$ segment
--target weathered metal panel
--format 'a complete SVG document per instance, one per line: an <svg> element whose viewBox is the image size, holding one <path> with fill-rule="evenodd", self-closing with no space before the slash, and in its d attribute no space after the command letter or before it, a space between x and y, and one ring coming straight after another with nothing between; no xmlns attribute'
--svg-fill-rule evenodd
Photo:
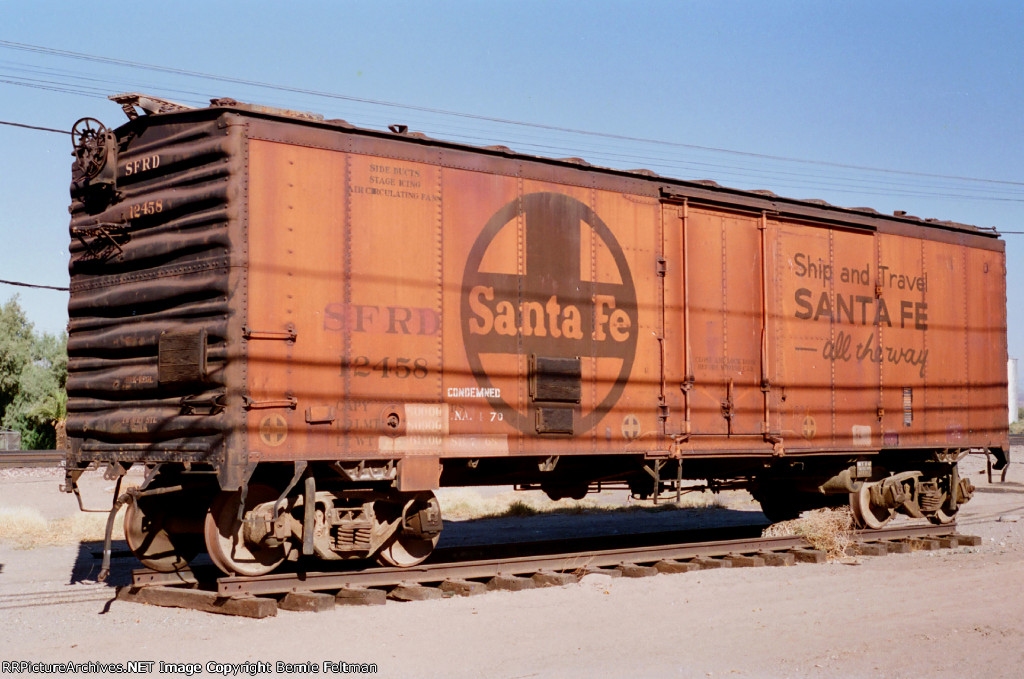
<svg viewBox="0 0 1024 679"><path fill-rule="evenodd" d="M689 436L692 411L690 407L690 394L692 387L691 353L687 328L689 320L688 313L687 278L692 269L687 256L687 210L681 205L663 204L661 210L661 247L659 253L663 274L661 280L662 327L659 334L662 365L660 398L662 402L664 418L664 433L669 436Z"/></svg>
<svg viewBox="0 0 1024 679"><path fill-rule="evenodd" d="M117 134L116 193L97 201L86 179L76 173L72 187L72 198L69 323L68 432L71 442L70 462L90 460L191 460L221 463L227 438L233 428L228 410L228 350L235 284L232 275L232 231L240 227L233 202L241 189L239 159L243 157L243 133L226 116L194 120L146 116L118 129ZM189 332L205 339L202 379L161 381L158 359L161 334Z"/></svg>
<svg viewBox="0 0 1024 679"><path fill-rule="evenodd" d="M249 413L249 445L263 460L349 456L362 457L446 453L467 456L547 452L552 442L533 438L538 433L576 436L556 444L572 452L615 452L658 430L656 407L649 394L658 388L658 351L638 357L637 338L660 326L660 305L656 293L658 201L523 180L512 175L518 165L501 160L488 174L397 158L396 149L373 145L355 154L253 139L250 149L250 200L248 324L271 333L293 326L296 341L248 341L248 392L254 406ZM530 396L529 357L578 362L580 377L571 408L576 413L570 428L564 417L552 426L549 399ZM306 423L301 414L315 406L345 414L334 422ZM614 428L596 426L615 406L621 410ZM635 280L643 280L645 305L639 309ZM642 363L643 377L628 383L635 363Z"/></svg>
<svg viewBox="0 0 1024 679"><path fill-rule="evenodd" d="M726 436L761 435L762 395L760 389L760 372L761 288L758 217L708 209L690 209L687 239L691 257L700 263L690 278L691 351L693 360L694 390L692 423L696 434Z"/></svg>
<svg viewBox="0 0 1024 679"><path fill-rule="evenodd" d="M344 154L294 145L255 140L250 142L249 165L248 292L244 311L253 336L243 347L247 368L246 382L241 386L254 406L247 413L247 447L266 460L296 455L317 456L312 450L344 457L345 449L337 434L337 423L322 421L307 424L304 417L306 408L332 407L343 419L347 416L345 391L341 381L345 350L345 334L339 323L334 305L342 306L346 289L344 275L349 266L346 251L347 225L346 164ZM295 398L296 407L273 405L287 402ZM294 331L294 341L287 338Z"/></svg>
<svg viewBox="0 0 1024 679"><path fill-rule="evenodd" d="M1008 429L1004 413L1007 407L1008 391L1006 366L1007 362L1006 327L1006 296L1005 291L1006 265L1004 253L971 249L968 254L966 264L968 273L967 290L968 300L966 357L969 380L969 391L967 403L969 439L985 441L990 445L1008 449Z"/></svg>
<svg viewBox="0 0 1024 679"><path fill-rule="evenodd" d="M818 228L802 223L769 222L774 236L775 291L772 308L777 368L771 388L782 393L783 434L788 451L831 449L871 451L883 448L947 448L1002 445L991 414L999 409L998 364L1005 349L1001 253L952 243L889 234ZM972 412L979 422L967 424ZM985 278L986 263L994 275Z"/></svg>
<svg viewBox="0 0 1024 679"><path fill-rule="evenodd" d="M928 276L923 258L923 242L917 239L881 234L877 238L879 257L876 265L877 317L877 341L864 360L876 362L880 373L880 406L882 410L876 433L882 437L881 445L919 447L927 442L924 418L914 417L916 391L919 400L928 387L929 378L939 376L947 368L931 360L929 333L933 324L944 325L947 321L943 300L948 288L960 282L935 276Z"/></svg>

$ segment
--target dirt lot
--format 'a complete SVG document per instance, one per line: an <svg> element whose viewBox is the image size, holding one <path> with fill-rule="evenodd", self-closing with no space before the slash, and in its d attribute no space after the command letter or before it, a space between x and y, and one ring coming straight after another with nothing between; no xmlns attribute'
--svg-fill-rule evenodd
<svg viewBox="0 0 1024 679"><path fill-rule="evenodd" d="M0 661L79 662L159 661L185 663L264 661L278 675L276 663L314 663L323 674L323 662L375 663L380 677L719 677L1018 677L1024 669L1024 464L1012 464L1006 483L986 483L983 459L971 458L962 465L980 490L960 514L960 531L985 538L981 547L860 559L859 564L800 565L786 568L728 569L630 580L591 575L575 586L368 608L340 608L323 614L280 612L277 617L259 621L112 601L112 587L92 583L98 564L93 558L95 519L79 515L73 498L58 493L56 470L7 471L0 478L0 558ZM666 528L670 526L763 520L755 504L736 496L725 507L677 512L541 517L446 525L446 533L465 539L514 534L547 537L566 532ZM108 503L112 485L95 476L86 487L93 504ZM116 579L123 579L133 564L127 559L116 562ZM12 526L26 526L23 537L11 536Z"/></svg>

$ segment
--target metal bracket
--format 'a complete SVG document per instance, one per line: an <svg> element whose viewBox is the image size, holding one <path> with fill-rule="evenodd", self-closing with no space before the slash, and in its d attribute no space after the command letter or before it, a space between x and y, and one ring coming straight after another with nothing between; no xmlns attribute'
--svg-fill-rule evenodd
<svg viewBox="0 0 1024 679"><path fill-rule="evenodd" d="M130 235L127 231L128 223L98 223L90 226L74 228L72 232L74 236L83 246L89 255L82 258L87 261L105 261L113 257L122 255L124 251L121 245L130 241Z"/></svg>
<svg viewBox="0 0 1024 679"><path fill-rule="evenodd" d="M286 408L293 410L297 408L297 398L289 396L283 399L259 401L256 401L247 396L243 396L243 407L248 410L255 409Z"/></svg>
<svg viewBox="0 0 1024 679"><path fill-rule="evenodd" d="M538 463L538 467L539 471L544 472L550 472L554 470L556 466L559 461L559 456L551 456L545 460Z"/></svg>
<svg viewBox="0 0 1024 679"><path fill-rule="evenodd" d="M124 93L108 96L109 100L119 104L129 119L133 120L140 116L134 107L142 109L147 114L153 114L189 110L194 108L165 99L135 92L133 93Z"/></svg>
<svg viewBox="0 0 1024 679"><path fill-rule="evenodd" d="M155 464L147 469L143 482L139 485L140 490L145 490L152 482L162 467L162 464Z"/></svg>
<svg viewBox="0 0 1024 679"><path fill-rule="evenodd" d="M331 462L330 466L342 479L348 482L379 482L392 481L397 478L397 467L394 460L379 460L374 462L385 463L378 466L368 466L365 460L360 460L354 467L346 468L338 461Z"/></svg>
<svg viewBox="0 0 1024 679"><path fill-rule="evenodd" d="M306 470L308 465L307 461L301 460L294 463L294 470L292 478L286 487L275 502L274 511L275 522L280 514L280 511L287 496L302 477Z"/></svg>
<svg viewBox="0 0 1024 679"><path fill-rule="evenodd" d="M1007 473L1010 463L1009 453L997 448L995 449L985 449L988 482L992 484L993 470L1000 471L1001 469L1000 482L1005 482ZM993 457L995 457L995 462L993 465Z"/></svg>
<svg viewBox="0 0 1024 679"><path fill-rule="evenodd" d="M243 339L248 340L275 340L291 342L295 342L297 338L297 332L294 324L288 324L285 331L260 331L254 330L246 326L243 327L242 332Z"/></svg>
<svg viewBox="0 0 1024 679"><path fill-rule="evenodd" d="M730 378L727 385L727 398L721 402L721 413L724 418L730 422L730 433L731 431L731 421L734 415L735 406L734 391L734 379Z"/></svg>
<svg viewBox="0 0 1024 679"><path fill-rule="evenodd" d="M664 460L655 460L650 468L644 464L643 468L653 479L653 493L652 491L653 504L657 505L661 484L661 470L667 461Z"/></svg>
<svg viewBox="0 0 1024 679"><path fill-rule="evenodd" d="M304 485L304 498L303 535L302 554L306 556L314 555L314 545L316 514L316 504L315 500L316 492L316 486L315 477L311 475L306 477ZM307 463L302 462L303 469ZM277 511L275 505L275 521ZM298 469L299 463L295 463Z"/></svg>
<svg viewBox="0 0 1024 679"><path fill-rule="evenodd" d="M185 396L180 399L179 404L183 415L214 415L224 411L227 405L220 400L226 396L222 391L214 394L205 396ZM205 409L206 412L196 412L201 409Z"/></svg>
<svg viewBox="0 0 1024 679"><path fill-rule="evenodd" d="M105 481L109 481L118 479L124 476L127 470L119 463L115 462L108 462L104 469L103 477Z"/></svg>

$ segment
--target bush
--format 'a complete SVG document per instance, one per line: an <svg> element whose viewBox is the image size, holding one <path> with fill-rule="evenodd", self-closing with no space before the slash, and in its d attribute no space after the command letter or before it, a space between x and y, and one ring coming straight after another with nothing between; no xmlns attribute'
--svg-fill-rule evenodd
<svg viewBox="0 0 1024 679"><path fill-rule="evenodd" d="M15 297L0 308L0 427L17 431L22 434L22 449L54 449L56 442L55 424L64 418L66 412L67 338L63 332L59 338L46 333L37 335Z"/></svg>

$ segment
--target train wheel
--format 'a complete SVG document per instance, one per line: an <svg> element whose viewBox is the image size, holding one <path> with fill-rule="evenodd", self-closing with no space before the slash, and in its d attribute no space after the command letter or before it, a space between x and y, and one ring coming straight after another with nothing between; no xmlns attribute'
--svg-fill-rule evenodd
<svg viewBox="0 0 1024 679"><path fill-rule="evenodd" d="M378 562L384 565L405 568L420 564L428 558L439 540L439 535L432 538L412 538L399 535L387 546L378 553Z"/></svg>
<svg viewBox="0 0 1024 679"><path fill-rule="evenodd" d="M130 549L143 565L158 572L170 572L182 570L201 551L202 545L199 535L171 533L166 530L165 525L168 515L164 498L144 497L128 505L124 520L125 537Z"/></svg>
<svg viewBox="0 0 1024 679"><path fill-rule="evenodd" d="M250 543L245 540L243 523L237 519L240 491L221 492L215 499L206 517L204 528L204 534L208 553L213 563L225 573L247 576L260 576L271 572L287 558L287 548L283 545L272 547ZM269 486L253 484L248 487L245 504L246 512L262 503L276 500L279 493Z"/></svg>
<svg viewBox="0 0 1024 679"><path fill-rule="evenodd" d="M893 508L880 507L871 503L871 484L863 483L859 491L850 493L850 506L852 510L854 521L858 526L864 528L879 529L886 525L895 513Z"/></svg>
<svg viewBox="0 0 1024 679"><path fill-rule="evenodd" d="M936 512L926 512L925 515L931 523L939 525L946 525L954 522L959 511L960 506L970 500L974 493L975 487L969 480L960 478L958 473L954 472L945 483L951 489L944 496L941 507ZM956 493L958 502L955 509L951 509L952 499L950 493Z"/></svg>
<svg viewBox="0 0 1024 679"><path fill-rule="evenodd" d="M436 532L409 531L400 528L395 534L391 542L381 549L377 556L377 562L383 565L404 568L420 564L429 557L439 540L440 534L440 507L435 495L429 492L429 497L421 504L421 508L409 518L409 525L423 527L436 521L437 527Z"/></svg>
<svg viewBox="0 0 1024 679"><path fill-rule="evenodd" d="M954 522L959 510L959 504L955 510L950 509L950 497L946 495L941 507L937 510L933 512L928 512L924 514L932 524L941 525L946 525Z"/></svg>
<svg viewBox="0 0 1024 679"><path fill-rule="evenodd" d="M949 511L946 507L937 511L933 514L928 514L927 517L931 523L939 525L946 525L954 522L958 511Z"/></svg>
<svg viewBox="0 0 1024 679"><path fill-rule="evenodd" d="M761 506L762 513L773 523L777 523L794 519L798 517L805 509L786 493L772 492L771 493L759 494L756 498Z"/></svg>
<svg viewBox="0 0 1024 679"><path fill-rule="evenodd" d="M765 516L773 523L781 522L798 518L803 512L831 506L835 506L836 496L827 496L820 493L812 493L798 490L787 484L771 483L760 484L754 493L754 498L758 501Z"/></svg>

